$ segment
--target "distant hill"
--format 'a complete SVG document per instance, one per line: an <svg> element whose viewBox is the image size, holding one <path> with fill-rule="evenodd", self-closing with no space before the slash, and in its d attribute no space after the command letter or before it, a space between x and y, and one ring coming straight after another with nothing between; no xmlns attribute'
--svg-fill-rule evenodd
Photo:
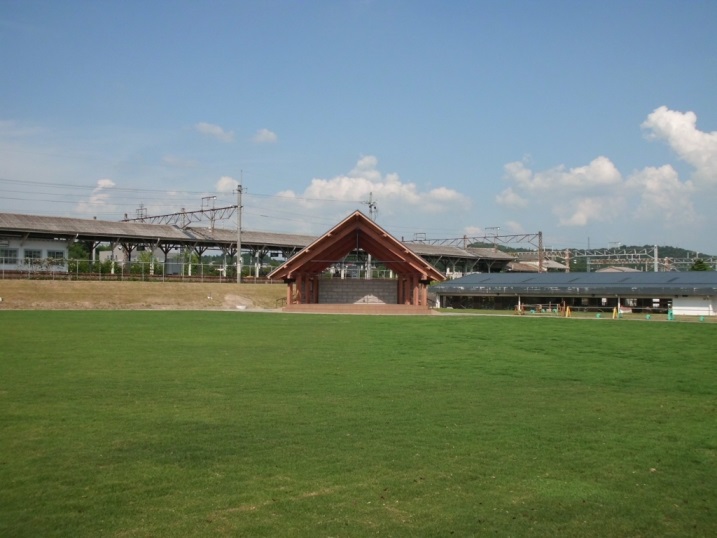
<svg viewBox="0 0 717 538"><path fill-rule="evenodd" d="M702 252L697 252L693 250L689 250L678 247L666 246L658 246L658 256L661 258L667 257L674 258L709 258L716 257L716 255ZM623 249L653 249L655 245L645 245L641 246L625 246L619 248Z"/></svg>
<svg viewBox="0 0 717 538"><path fill-rule="evenodd" d="M658 246L658 256L661 258L669 257L670 258L712 258L717 257L717 255L704 253L671 246ZM504 245L496 245L499 251L508 253L531 252L535 251L535 248L530 248L512 247ZM655 245L625 245L618 248L606 249L605 250L623 251L626 250L645 250L652 251ZM477 242L469 245L469 247L478 248L494 248L493 243L487 243Z"/></svg>
<svg viewBox="0 0 717 538"><path fill-rule="evenodd" d="M490 243L476 242L468 245L468 247L473 248L489 248L491 249L495 247L499 250L503 252L509 253L518 252L531 252L537 250L534 248L516 248L503 245L496 244Z"/></svg>
<svg viewBox="0 0 717 538"><path fill-rule="evenodd" d="M694 251L672 246L658 246L658 256L664 267L670 266L679 270L688 270L683 261L680 266L674 266L665 259L682 260L709 260L717 257L706 253L698 253ZM631 252L645 252L649 253L640 263L625 263L624 265L646 271L652 270L648 263L654 249L654 245L627 245L608 249L595 249L614 253ZM593 259L591 270L589 258L584 257L575 257L571 259L570 271L577 272L593 271L600 267L605 267L604 263L600 264ZM514 247L503 245L495 245L500 251L510 254L518 254L524 252L535 252L535 248ZM468 246L476 248L495 248L492 243L477 242ZM708 264L706 270L711 269ZM585 250L583 249L571 249L575 250ZM563 262L565 260L557 260Z"/></svg>

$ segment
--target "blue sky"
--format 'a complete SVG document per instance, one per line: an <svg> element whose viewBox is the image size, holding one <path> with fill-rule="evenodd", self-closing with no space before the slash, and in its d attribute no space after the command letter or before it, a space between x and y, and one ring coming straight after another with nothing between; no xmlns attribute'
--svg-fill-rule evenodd
<svg viewBox="0 0 717 538"><path fill-rule="evenodd" d="M234 188L241 177L245 188L243 224L246 229L320 234L356 208L366 211L369 192L377 202L379 224L400 238L422 233L435 239L468 236L499 227L501 234L543 232L546 246L565 248L606 247L618 243L674 245L717 255L717 32L717 1L672 1L319 1L75 1L0 0L0 211L117 220L143 206L150 215L201 208L201 197L217 195L216 207L235 203Z"/></svg>

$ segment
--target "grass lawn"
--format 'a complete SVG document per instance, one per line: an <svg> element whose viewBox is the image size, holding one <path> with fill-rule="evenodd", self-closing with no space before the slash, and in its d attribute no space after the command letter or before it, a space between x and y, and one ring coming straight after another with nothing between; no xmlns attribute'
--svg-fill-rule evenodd
<svg viewBox="0 0 717 538"><path fill-rule="evenodd" d="M4 311L0 321L0 537L299 536L717 536L717 326L709 324L515 317L406 317L328 316L225 312Z"/></svg>

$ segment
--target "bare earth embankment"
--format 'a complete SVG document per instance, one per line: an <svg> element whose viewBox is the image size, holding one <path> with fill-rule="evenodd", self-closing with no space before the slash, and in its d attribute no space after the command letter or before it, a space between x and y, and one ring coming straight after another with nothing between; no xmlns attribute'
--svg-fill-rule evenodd
<svg viewBox="0 0 717 538"><path fill-rule="evenodd" d="M0 280L0 310L15 310L26 309L49 310L89 309L106 310L118 309L194 310L277 309L286 292L285 286L276 284L243 284L137 282L89 282L30 280Z"/></svg>

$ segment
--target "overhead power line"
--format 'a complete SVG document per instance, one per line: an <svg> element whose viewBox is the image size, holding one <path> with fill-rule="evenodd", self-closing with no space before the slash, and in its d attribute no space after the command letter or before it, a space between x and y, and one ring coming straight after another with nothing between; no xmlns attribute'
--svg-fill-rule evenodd
<svg viewBox="0 0 717 538"><path fill-rule="evenodd" d="M169 192L177 192L188 195L204 195L211 192L207 190L201 191L195 191L183 189L153 189L129 187L120 187L115 185L104 187L98 184L84 185L76 184L35 181L17 180L5 178L0 178L0 183L12 183L26 185L34 185L60 189L62 188L79 189L92 191L99 189L108 192L152 193L162 194L165 195ZM330 202L352 204L364 203L360 200L351 200L332 198L304 197L304 196L246 192L246 196L261 198L271 198L291 200L309 201ZM231 197L231 193L216 193L221 194ZM32 191L36 194L38 191Z"/></svg>

